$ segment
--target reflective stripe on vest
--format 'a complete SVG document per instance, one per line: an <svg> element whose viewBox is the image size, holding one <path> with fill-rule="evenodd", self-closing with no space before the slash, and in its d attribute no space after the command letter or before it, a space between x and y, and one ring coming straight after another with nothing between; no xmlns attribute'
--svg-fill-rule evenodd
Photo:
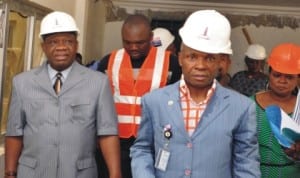
<svg viewBox="0 0 300 178"><path fill-rule="evenodd" d="M163 67L163 63L164 61L165 51L161 49L163 48L157 48L156 57L157 60L155 60L155 65L153 73L152 82L150 91L154 90L155 89L159 88L162 77Z"/></svg>
<svg viewBox="0 0 300 178"><path fill-rule="evenodd" d="M141 116L136 116L134 119L132 116L128 115L122 115L118 116L118 118L119 122L129 124L133 123L138 124L140 124Z"/></svg>
<svg viewBox="0 0 300 178"><path fill-rule="evenodd" d="M141 97L135 96L123 96L117 95L115 92L114 97L114 101L118 103L134 104L141 104Z"/></svg>
<svg viewBox="0 0 300 178"><path fill-rule="evenodd" d="M150 51L139 71L135 80L133 77L133 70L129 56L124 49L121 49L112 53L109 60L108 68L107 73L109 77L112 87L115 104L118 115L119 125L119 129L120 137L124 138L128 138L131 136L136 136L137 131L141 118L141 110L140 106L141 102L141 96L148 92L161 87L165 86L167 82L169 63L169 53L157 48L151 47Z"/></svg>

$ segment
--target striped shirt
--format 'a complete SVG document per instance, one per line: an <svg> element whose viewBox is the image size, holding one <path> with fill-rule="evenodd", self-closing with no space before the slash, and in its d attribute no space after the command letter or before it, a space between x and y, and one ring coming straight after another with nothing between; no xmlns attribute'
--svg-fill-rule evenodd
<svg viewBox="0 0 300 178"><path fill-rule="evenodd" d="M257 124L258 138L260 157L260 162L261 178L299 178L300 172L299 165L292 161L285 153L283 148L278 142L273 133L270 125L267 118L265 109L258 103L256 99L256 95L250 97L256 102L256 110ZM291 116L293 113L288 114Z"/></svg>
<svg viewBox="0 0 300 178"><path fill-rule="evenodd" d="M189 90L183 78L183 76L180 81L180 89L179 87L180 92L180 96L182 109L186 131L188 132L189 136L191 136L196 128L204 111L206 107L208 102L212 96L215 90L216 86L216 80L214 80L212 87L208 90L206 98L202 101L198 103L197 103L191 98Z"/></svg>

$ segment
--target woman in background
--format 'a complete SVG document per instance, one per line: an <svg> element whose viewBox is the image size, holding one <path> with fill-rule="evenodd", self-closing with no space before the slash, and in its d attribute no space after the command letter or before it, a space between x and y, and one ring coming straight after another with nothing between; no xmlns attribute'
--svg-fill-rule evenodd
<svg viewBox="0 0 300 178"><path fill-rule="evenodd" d="M291 116L292 116L296 103L297 97L293 93L296 87L300 72L300 46L289 43L285 43L277 46L273 49L268 60L269 68L269 83L267 91L256 93L253 98L257 105L256 109L257 113L258 137L261 160L261 170L262 178L294 178L300 176L300 165L298 161L300 160L300 142L293 144L291 148L285 148L280 145L274 136L266 116L265 108L271 105L276 105Z"/></svg>

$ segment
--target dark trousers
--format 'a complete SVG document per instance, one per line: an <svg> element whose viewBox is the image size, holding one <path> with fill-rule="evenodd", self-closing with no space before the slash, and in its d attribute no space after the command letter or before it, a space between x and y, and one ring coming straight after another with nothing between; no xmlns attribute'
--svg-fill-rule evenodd
<svg viewBox="0 0 300 178"><path fill-rule="evenodd" d="M131 167L131 159L129 155L130 155L130 148L133 144L135 140L135 137L132 137L128 138L120 138L121 158L121 164L122 178L132 178ZM109 178L109 173L102 154L101 152L102 151L97 149L96 154L96 159L98 171L98 178Z"/></svg>

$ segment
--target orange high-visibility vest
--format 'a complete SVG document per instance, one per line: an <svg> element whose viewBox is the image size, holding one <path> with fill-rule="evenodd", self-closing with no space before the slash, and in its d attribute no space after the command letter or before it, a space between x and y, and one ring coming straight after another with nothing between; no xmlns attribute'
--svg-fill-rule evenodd
<svg viewBox="0 0 300 178"><path fill-rule="evenodd" d="M138 128L141 118L141 97L146 93L158 88L165 86L167 82L169 65L169 59L170 53L158 48L151 47L150 51L144 62L139 70L136 78L134 78L134 73L131 62L130 57L123 49L118 50L111 53L108 65L107 72L109 79L110 79L112 91L118 116L119 128L119 136L122 138L128 138L132 136L136 137Z"/></svg>

